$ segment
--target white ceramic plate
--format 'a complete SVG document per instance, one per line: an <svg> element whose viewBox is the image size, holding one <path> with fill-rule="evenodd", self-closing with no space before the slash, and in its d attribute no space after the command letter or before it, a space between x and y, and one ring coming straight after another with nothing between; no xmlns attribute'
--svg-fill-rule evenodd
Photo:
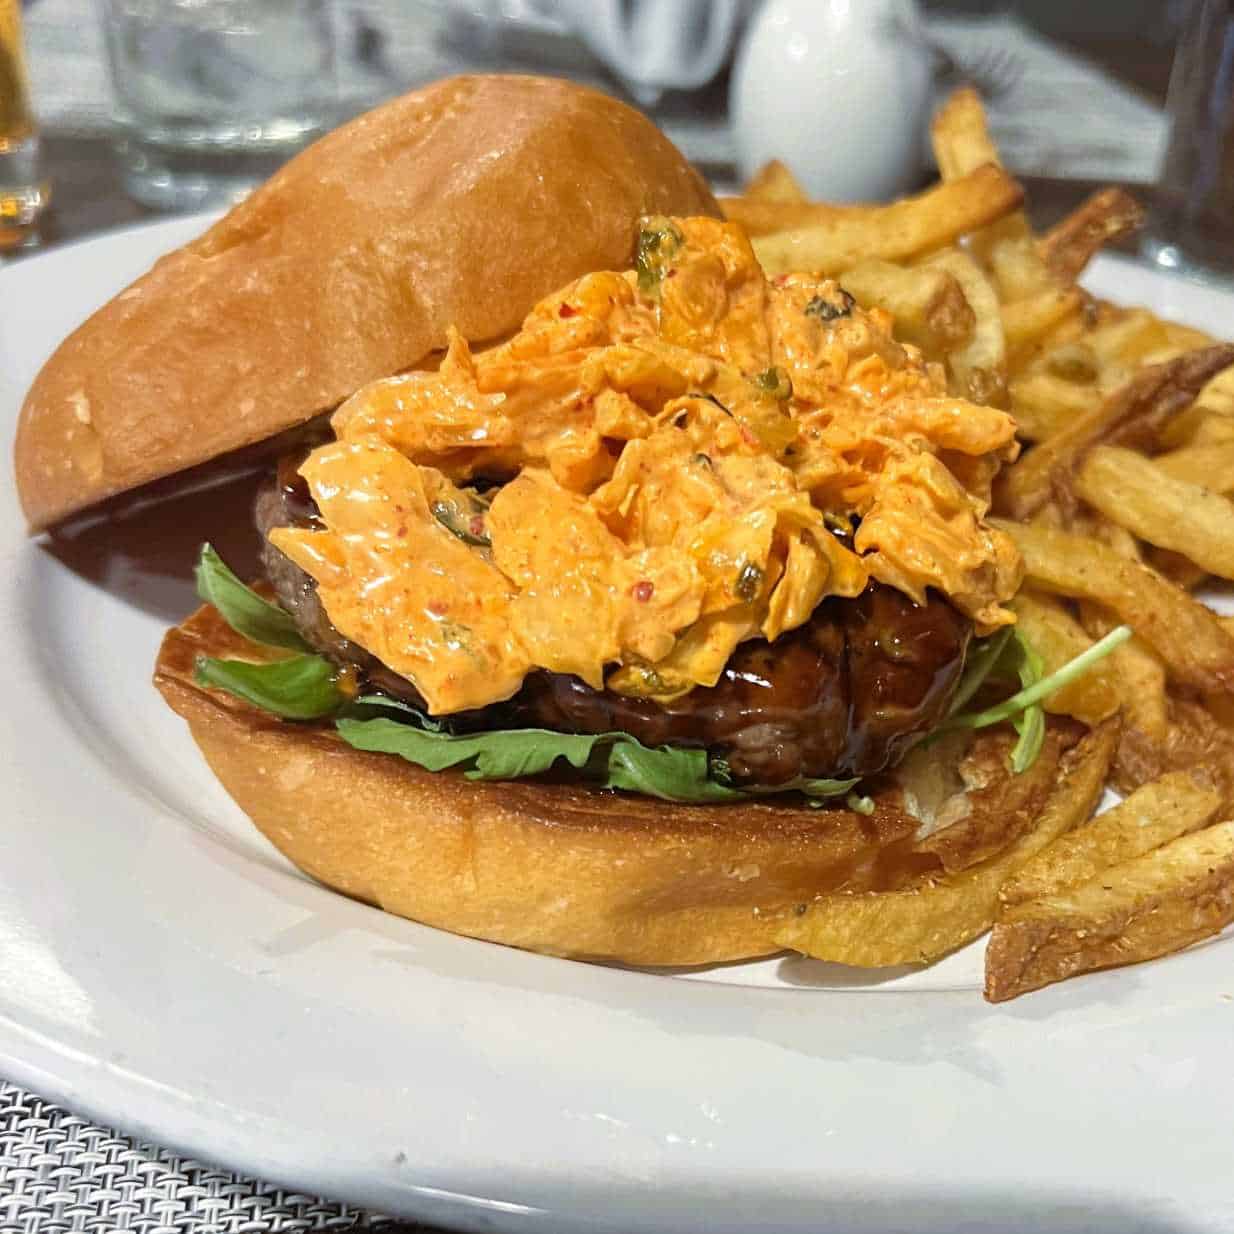
<svg viewBox="0 0 1234 1234"><path fill-rule="evenodd" d="M1234 939L1220 939L1163 962L1083 978L994 1009L980 999L980 946L923 973L865 975L794 958L667 976L558 961L439 933L342 899L300 876L256 833L207 772L184 728L148 683L161 632L193 605L188 573L196 541L207 534L237 535L227 502L209 498L105 525L58 544L27 541L10 484L0 498L0 815L0 1073L101 1121L256 1174L380 1209L478 1228L561 1230L863 1231L1054 1230L1174 1232L1234 1229L1229 1113L1234 1107ZM200 230L201 220L179 220L117 233L0 270L0 416L10 437L23 391L58 340L160 254ZM1094 270L1094 287L1223 334L1234 298L1107 259Z"/></svg>

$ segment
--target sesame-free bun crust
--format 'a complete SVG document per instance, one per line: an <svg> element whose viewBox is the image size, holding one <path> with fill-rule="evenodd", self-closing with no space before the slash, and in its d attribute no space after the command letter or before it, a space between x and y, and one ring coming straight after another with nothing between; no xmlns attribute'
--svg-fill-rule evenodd
<svg viewBox="0 0 1234 1234"><path fill-rule="evenodd" d="M588 271L626 267L633 253L636 219L642 213L719 214L712 196L675 147L641 114L606 95L560 80L518 76L466 76L442 81L384 104L317 141L194 242L170 254L84 323L51 357L31 388L20 415L15 454L19 496L32 531L107 497L268 438L333 407L366 382L416 365L442 344L451 323L473 342L493 339L513 330L538 299Z"/></svg>
<svg viewBox="0 0 1234 1234"><path fill-rule="evenodd" d="M876 812L868 817L839 806L819 809L782 801L696 807L591 789L574 782L474 782L455 772L428 773L394 756L361 752L345 744L329 726L283 722L225 693L194 684L193 667L199 655L253 659L262 655L207 606L165 636L154 681L171 707L184 718L213 772L262 832L299 868L334 889L402 916L465 935L558 955L613 959L640 965L692 965L755 957L780 950L772 939L788 917L822 891L878 887L913 860L921 870L930 860L908 854L918 822L901 809L898 789L875 789ZM1043 760L1039 776L1019 777L1014 807L992 790L991 808L1035 810L1048 789L1052 770Z"/></svg>

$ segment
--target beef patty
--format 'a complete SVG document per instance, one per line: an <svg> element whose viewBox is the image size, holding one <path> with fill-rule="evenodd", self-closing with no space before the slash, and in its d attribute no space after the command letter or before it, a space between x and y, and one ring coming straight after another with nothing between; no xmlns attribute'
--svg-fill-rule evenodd
<svg viewBox="0 0 1234 1234"><path fill-rule="evenodd" d="M738 646L715 687L698 687L669 705L593 689L574 676L538 671L529 674L518 695L506 702L450 718L466 730L530 725L570 733L626 732L648 745L703 746L726 760L736 780L774 785L799 777L869 776L896 762L913 738L940 722L961 671L972 625L943 598L933 595L921 606L892 588L873 583L857 599L828 598L806 624L774 641L750 640ZM314 581L268 542L267 533L276 526L319 524L318 512L297 469L303 455L286 456L258 495L255 512L266 576L306 640L335 663L355 667L372 689L423 706L413 685L334 629L320 601Z"/></svg>

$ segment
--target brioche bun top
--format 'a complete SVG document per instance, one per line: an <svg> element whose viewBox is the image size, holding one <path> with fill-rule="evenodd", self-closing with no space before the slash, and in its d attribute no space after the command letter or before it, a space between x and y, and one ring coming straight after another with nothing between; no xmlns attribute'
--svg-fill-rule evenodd
<svg viewBox="0 0 1234 1234"><path fill-rule="evenodd" d="M582 273L630 264L640 214L719 214L705 183L669 141L641 114L602 93L560 80L521 76L466 76L435 83L370 111L316 142L195 241L169 255L85 322L59 347L38 376L20 413L15 455L19 496L32 531L41 529L99 500L280 434L330 409L366 382L416 365L442 344L451 323L471 340L489 341L513 330L536 301Z"/></svg>

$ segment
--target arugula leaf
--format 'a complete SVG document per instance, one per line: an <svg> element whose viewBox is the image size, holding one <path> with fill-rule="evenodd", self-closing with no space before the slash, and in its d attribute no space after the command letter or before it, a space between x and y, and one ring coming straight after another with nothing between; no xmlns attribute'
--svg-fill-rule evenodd
<svg viewBox="0 0 1234 1234"><path fill-rule="evenodd" d="M213 605L231 628L253 642L303 653L311 653L312 649L300 635L291 616L279 607L265 600L244 584L229 568L210 544L202 545L195 573L197 592L202 600Z"/></svg>
<svg viewBox="0 0 1234 1234"><path fill-rule="evenodd" d="M432 771L459 767L470 779L512 779L548 772L560 758L604 787L623 789L678 802L734 802L760 795L797 791L816 799L848 793L857 780L822 780L801 778L782 785L735 788L712 776L706 751L671 746L652 748L623 733L572 735L541 729L500 730L454 735L439 727L432 730L419 726L422 718L416 712L409 723L386 717L362 719L348 713L335 721L342 738L357 749L393 754Z"/></svg>
<svg viewBox="0 0 1234 1234"><path fill-rule="evenodd" d="M1121 625L1047 677L1041 677L1042 665L1040 658L1017 631L1013 643L1004 643L1004 651L1015 656L1012 668L1021 679L1022 689L1006 700L982 711L951 715L936 732L959 728L978 729L1011 720L1020 736L1011 758L1013 770L1019 773L1031 766L1040 752L1045 730L1044 714L1040 702L1084 673L1094 663L1108 655L1132 635L1131 627Z"/></svg>
<svg viewBox="0 0 1234 1234"><path fill-rule="evenodd" d="M339 710L346 700L336 685L334 667L323 657L312 655L298 655L269 663L257 664L244 661L199 657L195 665L194 679L198 684L220 688L272 713L287 719L306 720L323 718Z"/></svg>
<svg viewBox="0 0 1234 1234"><path fill-rule="evenodd" d="M1001 629L978 643L968 655L961 678L952 699L948 712L949 716L959 712L985 682L1001 657L1015 630L1009 626Z"/></svg>
<svg viewBox="0 0 1234 1234"><path fill-rule="evenodd" d="M1010 720L1019 737L1010 757L1010 765L1013 772L1019 774L1031 767L1039 755L1044 742L1046 729L1044 708L1040 702L1034 702ZM1044 663L1040 656L1021 635L1017 635L1014 644L1019 653L1016 669L1022 688L1026 689L1040 683L1044 672Z"/></svg>

